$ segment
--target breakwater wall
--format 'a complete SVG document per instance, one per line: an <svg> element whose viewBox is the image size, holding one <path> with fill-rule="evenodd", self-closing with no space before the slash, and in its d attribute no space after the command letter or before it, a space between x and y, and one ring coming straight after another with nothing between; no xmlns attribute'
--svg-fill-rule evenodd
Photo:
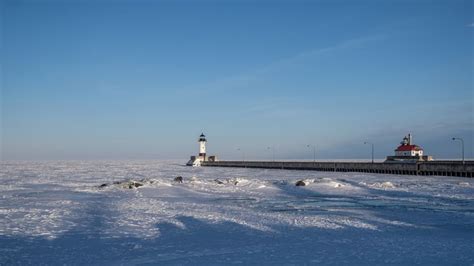
<svg viewBox="0 0 474 266"><path fill-rule="evenodd" d="M355 172L370 173L387 174L410 175L418 175L429 176L433 175L440 176L474 177L474 161L467 161L463 163L460 161L438 161L405 163L397 162L369 163L371 162L316 162L278 161L218 161L214 162L202 162L202 166L213 167L229 167L252 168L277 169L302 170L327 171L336 172Z"/></svg>

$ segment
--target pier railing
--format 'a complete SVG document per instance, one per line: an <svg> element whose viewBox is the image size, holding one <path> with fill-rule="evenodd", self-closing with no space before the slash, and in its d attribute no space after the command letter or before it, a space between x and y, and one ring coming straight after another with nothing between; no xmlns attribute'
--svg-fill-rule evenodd
<svg viewBox="0 0 474 266"><path fill-rule="evenodd" d="M361 162L317 162L279 161L218 161L214 162L203 162L201 166L218 167L230 167L253 168L278 169L301 170L327 171L334 172L355 172L385 174L412 175L426 175L447 176L470 177L474 177L474 161L466 161L464 164L460 161L441 161L419 162L408 163L402 162L385 162L381 163Z"/></svg>

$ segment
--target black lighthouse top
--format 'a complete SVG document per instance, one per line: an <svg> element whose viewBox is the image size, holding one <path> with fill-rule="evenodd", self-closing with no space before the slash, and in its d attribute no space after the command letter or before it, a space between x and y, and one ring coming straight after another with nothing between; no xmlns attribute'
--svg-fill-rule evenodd
<svg viewBox="0 0 474 266"><path fill-rule="evenodd" d="M199 142L207 142L207 141L204 134L203 133L200 135Z"/></svg>

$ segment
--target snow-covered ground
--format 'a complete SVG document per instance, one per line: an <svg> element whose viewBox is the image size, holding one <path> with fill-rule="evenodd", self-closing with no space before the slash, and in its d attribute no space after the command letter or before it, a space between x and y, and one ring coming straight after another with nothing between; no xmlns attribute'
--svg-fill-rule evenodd
<svg viewBox="0 0 474 266"><path fill-rule="evenodd" d="M243 264L425 264L474 265L474 179L447 177L431 177L277 170L218 168L207 167L195 168L184 166L185 161L89 161L11 162L0 162L0 265L21 264L133 264L202 264L206 265ZM142 181L144 186L131 189L114 181ZM183 184L172 180L177 176L184 176ZM305 180L306 186L294 186L297 180ZM108 185L99 189L100 184Z"/></svg>

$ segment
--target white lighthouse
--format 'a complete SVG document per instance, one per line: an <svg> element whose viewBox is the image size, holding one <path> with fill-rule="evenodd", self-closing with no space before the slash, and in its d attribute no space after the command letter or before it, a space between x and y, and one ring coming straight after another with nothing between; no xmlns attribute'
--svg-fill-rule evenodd
<svg viewBox="0 0 474 266"><path fill-rule="evenodd" d="M215 156L207 156L206 151L206 145L207 141L206 136L202 133L199 138L198 140L199 146L199 152L198 156L191 156L191 157L187 164L189 166L201 166L202 161L203 162L213 162L217 161L217 157Z"/></svg>
<svg viewBox="0 0 474 266"><path fill-rule="evenodd" d="M199 157L201 160L202 161L206 161L206 143L207 141L204 134L203 133L200 135L199 142Z"/></svg>

